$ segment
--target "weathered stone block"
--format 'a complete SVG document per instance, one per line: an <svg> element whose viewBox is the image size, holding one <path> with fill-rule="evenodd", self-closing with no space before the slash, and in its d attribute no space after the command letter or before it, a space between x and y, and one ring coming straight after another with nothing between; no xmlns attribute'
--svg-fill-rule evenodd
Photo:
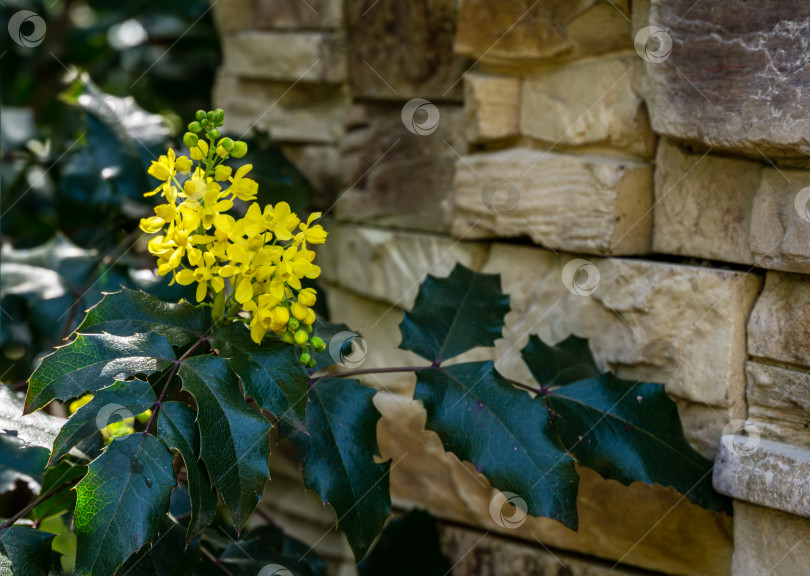
<svg viewBox="0 0 810 576"><path fill-rule="evenodd" d="M524 79L521 95L520 129L522 134L554 145L608 147L616 151L647 158L652 155L655 139L650 127L645 105L633 86L634 59L629 57L593 60L546 70L537 75Z"/></svg>
<svg viewBox="0 0 810 576"><path fill-rule="evenodd" d="M463 113L461 107L444 103L436 108L440 116L434 133L422 135L413 133L406 128L402 118L402 107L381 105L358 107L351 124L351 130L342 144L342 158L347 189L340 194L335 206L335 213L340 220L371 223L375 225L433 232L448 232L451 224L451 186L456 155L465 151Z"/></svg>
<svg viewBox="0 0 810 576"><path fill-rule="evenodd" d="M225 72L220 72L215 83L213 97L214 104L228 111L228 128L237 134L247 133L254 128L268 131L276 143L312 143L329 144L336 143L343 133L343 123L349 107L349 98L345 89L339 86L316 84L300 84L292 86L288 83L278 83L241 77Z"/></svg>
<svg viewBox="0 0 810 576"><path fill-rule="evenodd" d="M649 82L648 100L653 129L658 133L719 148L743 153L760 160L763 155L806 162L810 144L807 139L810 119L806 111L810 102L805 87L810 79L810 54L806 48L806 39L810 30L810 5L733 0L722 4L689 0L652 0L648 22L638 22L637 27L658 26L664 33L636 36L648 62L644 62Z"/></svg>
<svg viewBox="0 0 810 576"><path fill-rule="evenodd" d="M265 0L254 2L255 8L253 28L258 29L280 29L323 28L332 29L339 28L344 25L343 16L343 0Z"/></svg>
<svg viewBox="0 0 810 576"><path fill-rule="evenodd" d="M329 48L330 37L328 33L314 32L281 33L273 32L245 31L223 37L223 66L229 73L251 78L261 78L279 81L331 83L341 83L346 77L346 56Z"/></svg>
<svg viewBox="0 0 810 576"><path fill-rule="evenodd" d="M580 469L581 478L577 505L580 523L578 532L574 532L549 519L529 517L514 530L498 525L490 514L490 503L495 493L484 476L477 474L471 465L445 453L435 432L424 431L425 412L419 403L391 393L378 393L374 400L383 417L377 429L382 457L393 459L390 480L395 505L403 508L424 507L438 517L535 543L621 561L625 564L677 575L728 575L731 558L731 519L725 515L709 512L693 505L671 489L635 483L628 487L614 481L606 481L590 469Z"/></svg>
<svg viewBox="0 0 810 576"><path fill-rule="evenodd" d="M253 0L220 0L212 5L213 17L216 28L221 36L252 28L254 24L253 13Z"/></svg>
<svg viewBox="0 0 810 576"><path fill-rule="evenodd" d="M467 140L471 143L482 143L501 139L517 137L519 133L520 97L521 79L515 76L501 76L470 73L465 76L465 96L464 103Z"/></svg>
<svg viewBox="0 0 810 576"><path fill-rule="evenodd" d="M655 197L653 235L653 250L657 252L706 258L746 264L752 264L754 259L749 248L749 236L752 223L751 210L760 180L761 165L755 162L706 154L689 153L663 138L658 147L655 172Z"/></svg>
<svg viewBox="0 0 810 576"><path fill-rule="evenodd" d="M470 64L466 59L453 54L452 46L456 30L458 0L414 0L407 2L396 0L347 0L348 29L349 35L347 50L350 63L350 74L353 93L357 96L401 101L417 97L429 99L461 100L463 87L462 76Z"/></svg>
<svg viewBox="0 0 810 576"><path fill-rule="evenodd" d="M757 301L748 323L748 349L751 356L810 367L810 349L807 345L810 337L810 323L807 316L810 305L810 280L805 276L775 272L768 272L763 292Z"/></svg>
<svg viewBox="0 0 810 576"><path fill-rule="evenodd" d="M525 149L512 149L505 151L465 156L457 162L453 190L454 207L453 232L457 237L470 238L528 236L535 242L550 248L574 252L606 254L644 254L650 249L652 193L652 171L649 165L628 161L598 157L565 155Z"/></svg>
<svg viewBox="0 0 810 576"><path fill-rule="evenodd" d="M810 561L810 520L742 502L734 502L734 539L735 547L732 570L733 576L803 576L807 574L807 568Z"/></svg>
<svg viewBox="0 0 810 576"><path fill-rule="evenodd" d="M748 418L755 423L759 432L763 437L796 445L810 446L810 373L750 361L746 363L747 381L746 397L748 404Z"/></svg>
<svg viewBox="0 0 810 576"><path fill-rule="evenodd" d="M458 30L455 41L455 49L457 53L480 60L485 64L510 65L532 63L551 58L573 59L588 55L600 54L632 47L628 3L624 0L608 2L593 0L557 0L541 3L531 0L520 0L513 2L492 2L488 0L465 0L461 5L458 20Z"/></svg>

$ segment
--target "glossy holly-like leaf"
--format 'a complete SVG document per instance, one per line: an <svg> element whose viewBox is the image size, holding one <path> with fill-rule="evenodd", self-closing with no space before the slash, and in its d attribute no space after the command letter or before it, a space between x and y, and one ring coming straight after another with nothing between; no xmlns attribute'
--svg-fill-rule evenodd
<svg viewBox="0 0 810 576"><path fill-rule="evenodd" d="M55 465L45 469L42 485L41 493L46 493L67 483L74 483L87 473L87 466L72 463L66 459ZM58 515L66 511L72 512L75 506L76 495L74 490L61 490L45 500L33 509L33 516L40 520Z"/></svg>
<svg viewBox="0 0 810 576"><path fill-rule="evenodd" d="M0 385L0 431L12 433L24 446L31 447L36 446L51 450L53 442L66 420L60 417L56 417L42 412L33 414L23 415L25 394L21 392L15 392L5 386Z"/></svg>
<svg viewBox="0 0 810 576"><path fill-rule="evenodd" d="M155 538L162 518L168 509L171 492L176 483L172 465L173 456L164 444L151 435L139 433L116 438L89 467L88 473L76 487L77 501L74 522L77 538L75 572L76 576L111 576L127 559L147 542Z"/></svg>
<svg viewBox="0 0 810 576"><path fill-rule="evenodd" d="M123 576L191 576L200 560L199 540L195 539L187 545L185 529L175 522L164 516L160 526L160 531L154 542L146 545L136 554L130 557L118 572Z"/></svg>
<svg viewBox="0 0 810 576"><path fill-rule="evenodd" d="M545 387L550 387L562 385L581 380L598 376L600 373L589 347L587 340L573 335L553 346L546 345L537 335L531 335L527 345L522 351L522 358L539 384Z"/></svg>
<svg viewBox="0 0 810 576"><path fill-rule="evenodd" d="M499 275L477 273L457 264L447 278L428 276L421 286L412 310L405 312L400 328L402 335L400 348L412 351L430 361L438 363L461 354L478 346L492 346L496 340L502 337L504 317L509 310L509 297L501 292Z"/></svg>
<svg viewBox="0 0 810 576"><path fill-rule="evenodd" d="M307 415L307 434L296 431L285 431L285 435L295 446L302 465L305 485L316 492L324 502L331 505L337 516L337 524L345 534L357 559L365 555L390 514L389 472L390 462L376 463L373 458L379 454L376 438L376 426L380 416L372 401L375 391L361 385L356 380L340 379L322 379L311 389Z"/></svg>
<svg viewBox="0 0 810 576"><path fill-rule="evenodd" d="M94 393L92 400L78 409L63 426L55 440L50 461L55 463L66 454L79 442L94 435L100 435L107 426L135 416L151 408L156 403L156 397L149 383L135 378L131 381L118 381Z"/></svg>
<svg viewBox="0 0 810 576"><path fill-rule="evenodd" d="M88 311L86 316L77 330L83 333L106 333L122 336L151 331L165 336L173 346L182 346L198 338L204 329L205 318L203 309L198 308L187 302L175 303L165 302L144 292L124 288L122 291L105 295L101 301Z"/></svg>
<svg viewBox="0 0 810 576"><path fill-rule="evenodd" d="M195 412L187 404L171 401L163 404L158 414L158 435L170 448L179 451L186 465L191 506L191 519L188 526L187 539L192 538L211 522L216 512L217 496L211 485L207 472L198 461L200 450L200 441Z"/></svg>
<svg viewBox="0 0 810 576"><path fill-rule="evenodd" d="M267 460L269 453L269 422L248 406L239 390L238 381L224 358L208 355L191 357L184 361L178 372L183 382L183 389L191 393L196 399L198 412L197 421L200 433L200 454L213 484L220 492L231 513L235 527L240 530L261 499L263 489L269 477Z"/></svg>
<svg viewBox="0 0 810 576"><path fill-rule="evenodd" d="M221 348L221 355L227 358L231 369L240 377L246 394L252 397L259 407L270 412L278 418L283 418L298 429L305 429L307 394L307 384L309 377L300 362L294 346L277 340L265 340L260 344L256 344L250 337L249 331L241 324L235 323L214 332L215 345Z"/></svg>
<svg viewBox="0 0 810 576"><path fill-rule="evenodd" d="M0 531L0 576L48 576L52 565L51 543L55 535L31 528L18 526L13 526Z"/></svg>
<svg viewBox="0 0 810 576"><path fill-rule="evenodd" d="M174 360L174 353L171 345L165 336L153 332L128 336L117 336L109 334L78 334L75 340L46 357L30 378L25 407L26 413L40 409L55 399L64 401L81 395L87 392L94 392L110 384L116 379L122 379L137 374L151 374L167 368Z"/></svg>
<svg viewBox="0 0 810 576"><path fill-rule="evenodd" d="M384 529L379 540L369 554L358 566L359 576L445 576L451 572L451 565L448 559L442 552L440 538L435 519L428 513L422 510L413 510L402 516L391 520Z"/></svg>
<svg viewBox="0 0 810 576"><path fill-rule="evenodd" d="M597 377L565 385L552 391L545 399L536 398L538 404L545 402L554 415L554 426L567 449L574 454L581 465L594 469L603 476L627 484L636 481L673 487L699 506L714 510L728 510L729 501L712 490L712 462L702 456L691 447L684 436L676 405L667 395L663 385L622 380L607 372Z"/></svg>
<svg viewBox="0 0 810 576"><path fill-rule="evenodd" d="M565 451L549 428L549 413L526 392L516 389L495 371L492 362L476 362L455 365L443 368L430 368L418 371L414 397L423 403L427 412L427 427L437 432L447 450L470 462L487 477L494 487L504 492L512 492L525 501L525 511L532 515L552 518L573 529L577 527L576 502L578 479L574 461Z"/></svg>
<svg viewBox="0 0 810 576"><path fill-rule="evenodd" d="M12 434L0 433L0 494L14 490L18 482L23 484L33 493L39 492L43 479L43 472L47 463L48 450L40 447L24 447L20 441Z"/></svg>

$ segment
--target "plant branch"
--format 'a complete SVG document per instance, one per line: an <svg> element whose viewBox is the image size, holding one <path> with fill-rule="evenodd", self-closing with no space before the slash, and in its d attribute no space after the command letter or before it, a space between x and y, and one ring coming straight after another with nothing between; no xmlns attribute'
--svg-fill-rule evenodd
<svg viewBox="0 0 810 576"><path fill-rule="evenodd" d="M351 370L334 374L328 374L311 378L309 382L317 382L318 380L330 378L343 378L358 375L380 373L384 373L413 372L432 367L430 366L419 366L411 367L403 366L405 367L374 368Z"/></svg>
<svg viewBox="0 0 810 576"><path fill-rule="evenodd" d="M75 479L64 482L64 483L41 495L11 517L4 523L0 527L0 531L14 524L18 520L26 515L37 506L49 498L62 491L67 488L71 487L74 483Z"/></svg>

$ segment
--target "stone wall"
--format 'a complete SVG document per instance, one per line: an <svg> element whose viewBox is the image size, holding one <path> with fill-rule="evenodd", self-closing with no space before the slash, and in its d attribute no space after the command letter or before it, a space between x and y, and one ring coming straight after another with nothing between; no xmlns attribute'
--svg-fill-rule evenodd
<svg viewBox="0 0 810 576"><path fill-rule="evenodd" d="M476 357L492 357L509 377L527 376L515 353L532 333L555 342L572 333L589 338L598 363L622 376L662 382L679 407L687 436L700 453L715 459L714 487L735 499L734 519L697 508L672 491L658 486L624 486L582 469L577 534L547 519L530 519L515 529L503 528L488 510L495 491L472 467L445 453L433 433L423 431L425 412L409 398L413 376L382 376L366 381L381 390L375 401L383 416L378 431L383 457L393 459L391 484L397 508L423 507L443 520L442 540L459 574L605 574L610 573L745 576L806 574L810 555L810 253L808 108L810 5L753 0L509 0L220 0L214 7L224 44L224 61L213 96L238 130L266 129L316 186L319 206L329 217L330 238L321 255L333 318L359 330L369 344L367 367L417 361L397 347L401 310L412 305L419 284L427 274L446 275L457 261L477 270L501 273L512 302L504 337L493 352L472 351ZM304 494L283 466L273 481L300 503L280 506L292 531L316 539L335 518ZM318 549L351 574L346 545L331 532Z"/></svg>

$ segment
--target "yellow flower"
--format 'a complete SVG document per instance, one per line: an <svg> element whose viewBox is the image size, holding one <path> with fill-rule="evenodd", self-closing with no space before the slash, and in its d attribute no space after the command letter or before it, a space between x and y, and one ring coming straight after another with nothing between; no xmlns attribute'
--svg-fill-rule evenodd
<svg viewBox="0 0 810 576"><path fill-rule="evenodd" d="M220 165L215 168L214 173L214 178L219 181L223 182L228 181L232 173L231 167L223 165Z"/></svg>
<svg viewBox="0 0 810 576"><path fill-rule="evenodd" d="M234 197L247 202L254 200L258 189L258 184L253 180L244 177L254 167L250 164L245 164L239 168L233 176L227 179L232 183L228 190Z"/></svg>
<svg viewBox="0 0 810 576"><path fill-rule="evenodd" d="M298 302L305 306L312 307L316 302L316 291L312 288L304 288L299 292L298 297Z"/></svg>
<svg viewBox="0 0 810 576"><path fill-rule="evenodd" d="M196 146L190 149L190 154L191 158L197 161L200 161L207 157L209 149L208 144L203 140L199 140Z"/></svg>
<svg viewBox="0 0 810 576"><path fill-rule="evenodd" d="M186 269L177 273L176 278L177 282L182 285L188 285L196 281L198 283L196 291L196 296L197 302L201 302L205 298L209 285L212 289L214 293L220 292L224 287L224 280L220 277L216 275L219 271L220 266L216 266L216 258L208 252L203 253L203 264L194 270Z"/></svg>
<svg viewBox="0 0 810 576"><path fill-rule="evenodd" d="M80 408L88 403L92 400L93 396L92 394L86 394L72 401L69 405L68 408L69 413L72 414L76 412Z"/></svg>
<svg viewBox="0 0 810 576"><path fill-rule="evenodd" d="M311 226L312 222L321 217L321 212L315 212L310 215L306 223L300 224L299 229L302 231L296 234L295 240L296 244L301 243L305 249L306 247L306 243L309 242L312 244L321 244L325 242L327 235L327 233L321 225Z"/></svg>

